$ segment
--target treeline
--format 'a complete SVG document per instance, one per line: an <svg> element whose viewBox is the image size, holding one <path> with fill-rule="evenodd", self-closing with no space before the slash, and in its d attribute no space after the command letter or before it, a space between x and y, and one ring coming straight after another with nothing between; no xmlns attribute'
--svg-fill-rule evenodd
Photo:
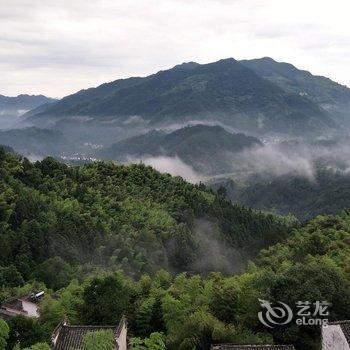
<svg viewBox="0 0 350 350"><path fill-rule="evenodd" d="M240 202L244 205L250 206L257 210L269 211L274 210L281 215L292 214L302 221L307 221L320 214L336 214L345 209L350 208L350 176L347 170L342 171L333 169L327 164L326 166L322 165L318 165L315 170L314 178L310 179L304 176L289 174L276 177L267 181L257 181L244 187L240 187L230 181L225 182L221 184L226 190L227 196L234 201Z"/></svg>
<svg viewBox="0 0 350 350"><path fill-rule="evenodd" d="M200 262L203 253L221 255L220 249L210 253L211 242L203 246L198 226L205 224L211 241L215 240L226 248L224 259L231 255L237 256L237 267L230 265L230 272L241 269L248 257L254 256L262 247L266 247L288 236L295 222L255 212L242 206L234 205L200 185L192 185L177 177L159 173L150 167L142 165L119 166L112 163L98 162L76 167L69 167L51 158L33 164L26 159L0 149L0 272L0 284L7 286L16 286L30 279L44 281L49 288L58 289L66 285L73 276L81 276L98 267L124 270L129 275L138 277L145 272L152 273L162 267L172 272L192 271L199 272L222 270L215 262L203 267Z"/></svg>
<svg viewBox="0 0 350 350"><path fill-rule="evenodd" d="M117 324L122 315L126 315L129 323L129 335L136 350L145 350L163 349L178 350L209 349L211 343L264 343L295 344L297 350L319 349L320 333L320 326L297 326L294 321L286 325L268 329L259 322L257 314L261 310L258 299L268 300L272 302L282 301L292 307L296 316L296 302L301 301L327 301L331 304L329 320L350 319L350 216L345 213L339 216L319 216L300 229L284 243L279 243L262 252L254 265L252 262L245 273L226 278L221 273L213 273L206 277L182 273L174 276L164 270L158 271L153 277L145 274L135 281L121 272L109 273L96 273L82 282L73 279L68 286L55 293L54 298L48 294L41 304L42 316L39 321L17 317L9 320L10 334L8 341L8 349L19 341L23 348L34 343L47 341L52 330L66 315L72 324ZM15 292L22 293L32 289L34 285L26 285Z"/></svg>

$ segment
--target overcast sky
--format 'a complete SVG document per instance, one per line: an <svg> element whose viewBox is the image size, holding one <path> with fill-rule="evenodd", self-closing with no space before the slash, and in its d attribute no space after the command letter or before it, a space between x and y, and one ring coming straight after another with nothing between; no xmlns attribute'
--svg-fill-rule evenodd
<svg viewBox="0 0 350 350"><path fill-rule="evenodd" d="M0 0L0 94L15 95L22 93L43 94L54 97L60 97L79 90L123 77L147 75L186 61L205 63L228 57L239 59L269 56L279 61L286 61L315 74L324 75L350 87L350 70L349 66L350 50L350 0L142 0Z"/></svg>

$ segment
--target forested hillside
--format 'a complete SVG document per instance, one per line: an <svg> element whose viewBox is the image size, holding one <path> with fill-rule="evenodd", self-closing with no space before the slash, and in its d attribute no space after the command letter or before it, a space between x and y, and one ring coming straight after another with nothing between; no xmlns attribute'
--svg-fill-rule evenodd
<svg viewBox="0 0 350 350"><path fill-rule="evenodd" d="M179 178L157 172L152 168L141 165L122 166L104 162L97 162L77 167L69 167L51 158L33 164L24 158L1 149L0 154L0 250L0 301L15 295L21 296L33 290L44 289L47 295L41 303L41 316L39 321L16 316L7 321L10 329L7 350L19 342L22 349L38 342L49 342L50 333L66 315L72 324L117 324L123 313L128 318L130 340L136 350L177 350L210 349L210 344L221 342L295 344L298 350L313 350L319 347L319 327L299 326L292 322L286 326L269 330L261 325L257 317L260 307L258 299L287 302L293 309L298 300L325 300L331 303L330 320L350 319L350 244L350 216L346 213L336 216L319 216L300 228L292 217L283 218L257 213L225 200L221 191L217 194L208 190L202 185L192 185ZM246 265L247 258L256 262Z"/></svg>
<svg viewBox="0 0 350 350"><path fill-rule="evenodd" d="M311 179L301 175L291 174L274 177L272 179L257 181L245 186L240 186L229 180L221 183L226 189L227 196L235 202L239 202L243 204L258 210L269 211L274 211L280 215L285 215L292 214L302 221L309 220L320 214L336 214L342 211L350 208L350 176L347 171L329 169L323 166L319 166L316 170L313 178ZM218 188L221 184L217 184L213 187Z"/></svg>
<svg viewBox="0 0 350 350"><path fill-rule="evenodd" d="M218 174L232 171L235 167L233 156L238 153L248 149L262 145L259 139L240 133L231 133L219 126L195 125L179 129L169 133L153 130L145 134L125 139L114 144L109 148L103 150L98 154L107 159L113 159L123 161L133 158L135 159L150 156L160 156L179 157L196 171L202 174Z"/></svg>
<svg viewBox="0 0 350 350"><path fill-rule="evenodd" d="M184 273L174 276L163 270L157 272L154 276L144 275L134 281L121 272L107 274L99 272L82 282L73 279L67 287L56 293L54 298L47 296L41 304L42 316L39 321L27 320L20 317L12 318L9 322L10 330L9 349L19 340L24 347L40 341L47 341L51 331L60 322L64 316L68 316L71 324L117 324L122 314L126 315L129 322L129 334L131 342L136 350L178 350L209 349L211 343L223 343L230 342L243 344L260 343L295 344L297 350L319 350L320 330L318 326L297 326L293 321L286 326L268 329L259 322L257 315L260 310L258 298L273 301L284 301L294 309L297 301L302 300L310 301L325 300L332 304L329 319L350 319L350 262L349 257L350 217L347 213L339 216L320 216L295 232L293 236L284 243L279 243L262 252L255 264L251 264L245 273L225 278L220 273L213 273L205 278ZM20 289L13 289L19 294L32 288L44 288L41 285L28 284ZM52 264L47 266L48 274L53 272Z"/></svg>
<svg viewBox="0 0 350 350"><path fill-rule="evenodd" d="M68 140L63 136L62 132L57 130L36 128L37 127L28 127L28 128L4 130L0 130L0 144L8 145L13 148L18 152L23 153L29 153L42 156L51 155L57 155L61 150L67 149Z"/></svg>
<svg viewBox="0 0 350 350"><path fill-rule="evenodd" d="M183 271L188 270L205 273L211 271L234 272L242 271L248 257L253 257L260 248L268 246L287 237L294 222L254 212L239 205L233 205L228 201L207 190L203 185L192 185L179 178L156 172L153 168L142 165L119 166L112 163L97 162L78 167L69 167L50 158L34 164L16 155L1 150L0 159L0 218L1 250L0 265L14 270L19 281L36 277L48 283L49 287L58 288L64 285L65 278L64 271L71 272L80 266L114 268L123 268L129 275L138 276L144 272L153 272L162 267L172 271ZM44 271L51 268L59 270L59 274L52 273L49 277Z"/></svg>

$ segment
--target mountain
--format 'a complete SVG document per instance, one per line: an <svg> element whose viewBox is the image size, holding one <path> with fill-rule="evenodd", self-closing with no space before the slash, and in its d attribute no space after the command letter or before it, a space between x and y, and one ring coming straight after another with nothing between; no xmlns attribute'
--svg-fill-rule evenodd
<svg viewBox="0 0 350 350"><path fill-rule="evenodd" d="M115 81L92 89L84 90L66 97L29 118L31 122L40 123L48 119L68 117L89 117L95 120L127 122L131 118L138 118L142 121L152 126L167 126L171 124L185 123L191 120L204 120L219 121L240 131L251 132L262 134L273 132L299 135L313 133L330 132L336 128L336 124L330 117L327 112L314 102L307 98L298 94L285 91L275 84L259 76L252 70L232 58L208 64L186 63L144 78L132 78Z"/></svg>
<svg viewBox="0 0 350 350"><path fill-rule="evenodd" d="M48 103L56 102L57 100L40 95L32 95L22 94L15 97L11 97L0 95L0 111L22 111L20 110L27 111L36 108L41 105Z"/></svg>
<svg viewBox="0 0 350 350"><path fill-rule="evenodd" d="M44 129L33 127L27 127L29 128L4 130L0 130L0 144L12 147L16 151L25 154L33 154L41 156L51 155L55 155L65 148L67 141L61 132L56 130Z"/></svg>
<svg viewBox="0 0 350 350"><path fill-rule="evenodd" d="M130 158L141 158L147 156L159 156L178 157L197 171L203 174L215 174L228 172L232 171L233 155L245 149L251 148L255 146L262 146L262 143L256 138L239 133L233 134L218 126L196 125L179 129L169 133L153 130L143 135L132 137L118 142L100 153L106 158L124 161Z"/></svg>
<svg viewBox="0 0 350 350"><path fill-rule="evenodd" d="M322 76L316 76L307 71L298 69L290 63L278 62L269 57L265 57L260 59L246 60L240 61L240 63L252 70L261 77L267 79L285 91L301 95L306 97L319 104L333 115L337 119L350 123L350 89L331 80Z"/></svg>
<svg viewBox="0 0 350 350"><path fill-rule="evenodd" d="M44 104L48 104L57 101L57 100L40 95L29 95L23 94L15 97L11 97L0 95L0 128L6 128L13 127L19 120L18 118L30 110L38 107Z"/></svg>

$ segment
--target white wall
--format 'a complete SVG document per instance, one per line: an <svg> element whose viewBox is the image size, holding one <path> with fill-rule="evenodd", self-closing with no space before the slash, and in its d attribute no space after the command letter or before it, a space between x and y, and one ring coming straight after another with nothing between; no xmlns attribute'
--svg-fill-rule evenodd
<svg viewBox="0 0 350 350"><path fill-rule="evenodd" d="M350 350L350 347L340 326L341 325L328 325L327 327L323 327L322 330L322 350Z"/></svg>
<svg viewBox="0 0 350 350"><path fill-rule="evenodd" d="M118 346L119 346L119 350L127 350L127 327L125 322L122 328L119 336L117 340Z"/></svg>

